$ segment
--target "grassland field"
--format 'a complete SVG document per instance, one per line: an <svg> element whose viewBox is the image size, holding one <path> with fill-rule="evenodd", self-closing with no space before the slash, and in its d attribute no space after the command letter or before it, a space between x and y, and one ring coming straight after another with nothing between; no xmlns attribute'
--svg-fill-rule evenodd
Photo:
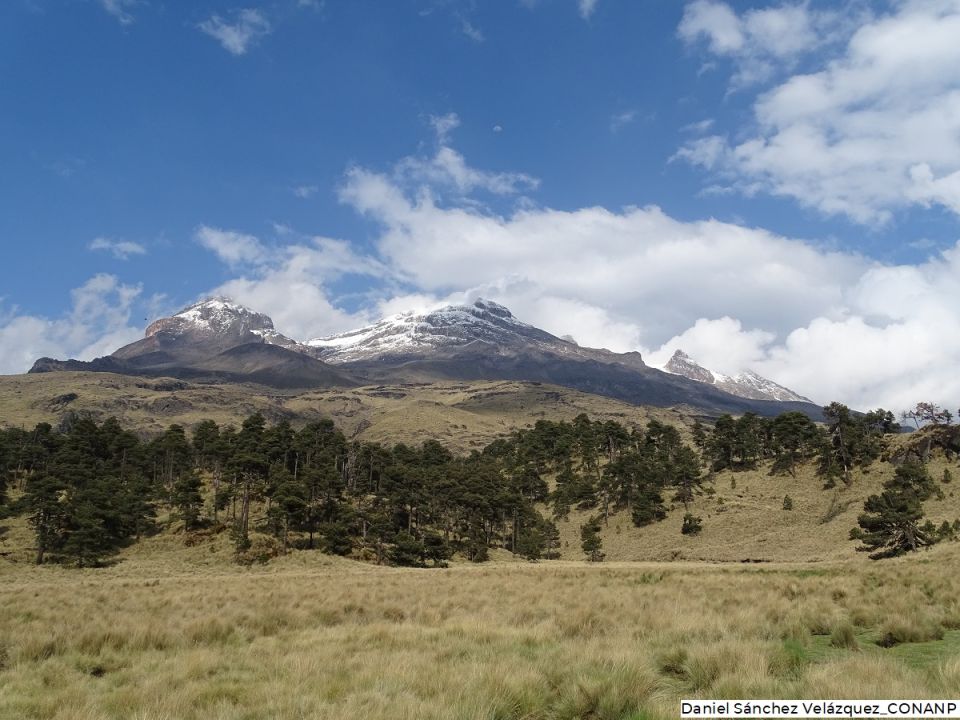
<svg viewBox="0 0 960 720"><path fill-rule="evenodd" d="M810 466L791 476L769 475L769 468L715 474L690 509L703 518L704 531L694 538L679 534L683 506L674 507L665 521L638 530L624 513L612 515L602 534L607 562L585 563L579 545L580 512L560 523L562 560L527 563L499 550L485 565L454 561L448 569L395 569L299 550L251 568L234 564L228 532L189 536L174 524L123 551L107 568L85 569L32 565L31 532L23 517L0 520L0 719L169 720L396 718L556 719L677 718L680 698L939 698L960 696L960 543L946 542L910 557L870 562L847 537L865 498L894 472L890 463L877 462L846 486L826 490ZM548 386L491 385L433 388L427 394L391 396L392 388L359 389L359 405L358 434L390 433L406 411L414 438L449 425L416 426L431 420L430 402L452 408L472 443L509 430L563 406L558 418L599 409L605 401L554 393ZM108 405L148 422L204 415L233 390L193 388L189 392L213 392L209 407L191 399L185 416L147 415L142 406L168 391L144 388L140 400L120 397L127 389L83 390L71 404ZM19 398L0 394L0 410L22 407L32 423L58 413L48 398L29 400L28 385ZM960 517L960 501L952 485L940 484L942 493L924 505L935 523ZM684 420L681 414L612 405L602 410L629 422ZM282 409L297 402L330 408L321 396L262 400ZM957 461L936 455L928 466L934 479ZM422 403L423 420L410 410ZM789 493L794 510L782 508Z"/></svg>
<svg viewBox="0 0 960 720"><path fill-rule="evenodd" d="M160 535L132 548L112 567L90 570L5 563L0 568L0 718L182 720L286 718L499 718L676 718L680 698L799 698L956 697L960 692L960 583L956 545L936 547L921 556L878 563L854 562L776 564L517 562L455 563L448 569L390 569L300 550L263 566L243 568L231 564L226 536L188 548L177 535Z"/></svg>

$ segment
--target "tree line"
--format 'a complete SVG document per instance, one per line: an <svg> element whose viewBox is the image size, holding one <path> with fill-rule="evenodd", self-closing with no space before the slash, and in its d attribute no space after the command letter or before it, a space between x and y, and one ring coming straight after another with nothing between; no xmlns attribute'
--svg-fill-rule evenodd
<svg viewBox="0 0 960 720"><path fill-rule="evenodd" d="M112 418L100 424L83 415L73 416L58 430L42 422L32 430L0 429L0 512L25 515L34 531L37 562L67 562L82 566L96 565L126 545L158 530L158 520L181 523L186 532L229 528L238 560L250 561L295 547L401 565L443 565L455 552L473 561L484 561L494 547L531 559L557 557L560 543L555 520L566 518L574 508L591 514L581 529L582 550L590 560L603 560L601 532L611 513L627 511L637 528L665 519L669 504L684 505L683 534L699 534L703 522L689 510L715 471L745 469L769 461L772 473L794 474L800 464L815 462L826 487L851 480L854 467L870 465L884 451L883 435L900 431L893 414L883 409L860 415L835 402L823 410L826 423L817 424L801 413L789 412L774 418L721 416L711 427L694 422L691 443L674 427L654 420L640 428L578 416L571 422L541 421L461 457L433 439L417 447L350 441L327 419L295 430L286 420L269 427L262 415L251 415L237 428L203 420L191 430L175 424L155 438L143 439ZM869 499L855 537L876 556L915 549L944 534L922 525L918 507L930 492L900 469L885 494ZM254 540L272 538L264 548Z"/></svg>
<svg viewBox="0 0 960 720"><path fill-rule="evenodd" d="M60 430L42 422L32 430L0 430L0 488L14 483L22 490L5 511L25 515L34 531L37 563L54 561L93 566L128 544L157 531L157 515L180 522L186 531L228 526L239 558L256 551L252 537L267 534L284 549L292 546L404 565L441 565L455 553L482 562L496 546L530 559L558 556L559 536L554 519L567 517L572 508L593 509L605 520L612 511L629 510L638 527L665 518L667 501L690 504L704 482L698 452L683 441L677 429L654 421L645 429L591 420L582 414L572 422L542 421L460 458L434 439L417 446L351 442L328 419L295 430L284 420L270 427L259 413L246 418L238 429L203 420L189 432L175 424L157 437L145 441L112 418L98 425L91 417L75 416ZM552 490L546 478L556 478Z"/></svg>

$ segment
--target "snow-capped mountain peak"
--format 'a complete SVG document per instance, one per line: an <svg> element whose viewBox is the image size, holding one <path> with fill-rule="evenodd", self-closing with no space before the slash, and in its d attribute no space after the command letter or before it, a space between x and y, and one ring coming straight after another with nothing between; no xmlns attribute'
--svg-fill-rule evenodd
<svg viewBox="0 0 960 720"><path fill-rule="evenodd" d="M348 362L371 359L386 355L416 354L436 349L462 347L474 343L482 343L500 348L532 343L565 343L560 339L516 319L506 307L486 299L479 299L471 304L450 305L426 312L406 312L394 315L368 326L338 334L309 340L306 345L318 349L323 359L329 362Z"/></svg>
<svg viewBox="0 0 960 720"><path fill-rule="evenodd" d="M269 316L253 310L226 297L219 296L205 299L189 306L170 317L158 319L146 328L145 335L147 339L160 335L168 339L189 338L199 341L219 343L262 342L313 354L309 349L276 331L273 322Z"/></svg>
<svg viewBox="0 0 960 720"><path fill-rule="evenodd" d="M744 370L732 376L710 370L700 365L682 350L678 349L662 369L666 372L715 386L728 393L749 399L803 402L811 402L809 399L750 370Z"/></svg>
<svg viewBox="0 0 960 720"><path fill-rule="evenodd" d="M159 319L147 327L145 335L149 337L159 332L175 332L196 331L216 333L239 331L246 331L258 334L275 332L272 320L266 315L256 312L225 297L213 297L201 301L185 308L171 317Z"/></svg>

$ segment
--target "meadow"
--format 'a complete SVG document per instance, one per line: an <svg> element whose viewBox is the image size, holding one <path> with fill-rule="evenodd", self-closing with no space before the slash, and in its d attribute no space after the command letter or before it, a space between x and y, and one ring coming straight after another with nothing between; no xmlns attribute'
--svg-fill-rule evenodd
<svg viewBox="0 0 960 720"><path fill-rule="evenodd" d="M187 548L182 537L163 534L131 548L111 567L89 570L6 562L0 565L0 718L182 720L254 718L676 718L680 698L797 698L956 697L960 692L960 582L956 544L935 547L919 556L876 563L866 561L784 564L509 562L502 557L489 564L453 563L449 569L407 569L382 567L306 552L293 552L264 566L242 568L229 563L229 543L222 534Z"/></svg>
<svg viewBox="0 0 960 720"><path fill-rule="evenodd" d="M391 568L300 549L250 567L236 564L229 530L223 524L189 532L165 510L158 519L160 532L126 548L98 569L33 564L35 538L23 514L0 521L0 718L59 720L182 720L391 718L552 719L675 718L682 698L937 698L960 696L960 543L948 541L906 557L872 563L848 537L866 498L894 474L893 464L879 460L831 488L809 462L790 474L772 474L769 461L747 470L712 472L688 508L704 520L701 534L680 534L684 506L674 502L665 520L637 529L626 511L614 512L601 530L606 562L584 563L579 528L596 509L574 509L558 523L561 559L529 563L500 548L491 549L491 562L475 564L457 558L446 568ZM599 417L643 425L651 418L676 422L686 438L690 425L676 412L627 407L534 384L487 384L378 388L252 399L275 417L319 417L336 405L335 419L359 438L390 437L402 423L410 436L458 437L460 451L544 416L596 411ZM88 378L65 407L52 380L9 379L0 408L21 409L31 421L57 420L67 409L119 414L142 431L176 419L188 424L220 406L226 423L245 407L229 403L233 388L128 387L107 376ZM955 470L956 457L937 450L926 464L940 491L924 503L924 513L937 525L960 518L960 497L944 477ZM888 440L887 455L913 440L896 435Z"/></svg>

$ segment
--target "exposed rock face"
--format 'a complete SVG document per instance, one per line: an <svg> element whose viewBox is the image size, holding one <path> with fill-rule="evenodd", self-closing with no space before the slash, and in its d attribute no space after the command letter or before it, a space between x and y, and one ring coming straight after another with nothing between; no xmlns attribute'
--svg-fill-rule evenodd
<svg viewBox="0 0 960 720"><path fill-rule="evenodd" d="M679 348L663 368L667 372L700 382L712 385L726 392L743 398L784 402L811 402L810 400L787 388L759 375L751 370L747 370L732 376L709 370L696 363L692 358Z"/></svg>
<svg viewBox="0 0 960 720"><path fill-rule="evenodd" d="M681 350L677 350L668 362L663 369L670 373L683 376L696 381L713 384L715 379L713 375L710 371L695 363L686 353Z"/></svg>

